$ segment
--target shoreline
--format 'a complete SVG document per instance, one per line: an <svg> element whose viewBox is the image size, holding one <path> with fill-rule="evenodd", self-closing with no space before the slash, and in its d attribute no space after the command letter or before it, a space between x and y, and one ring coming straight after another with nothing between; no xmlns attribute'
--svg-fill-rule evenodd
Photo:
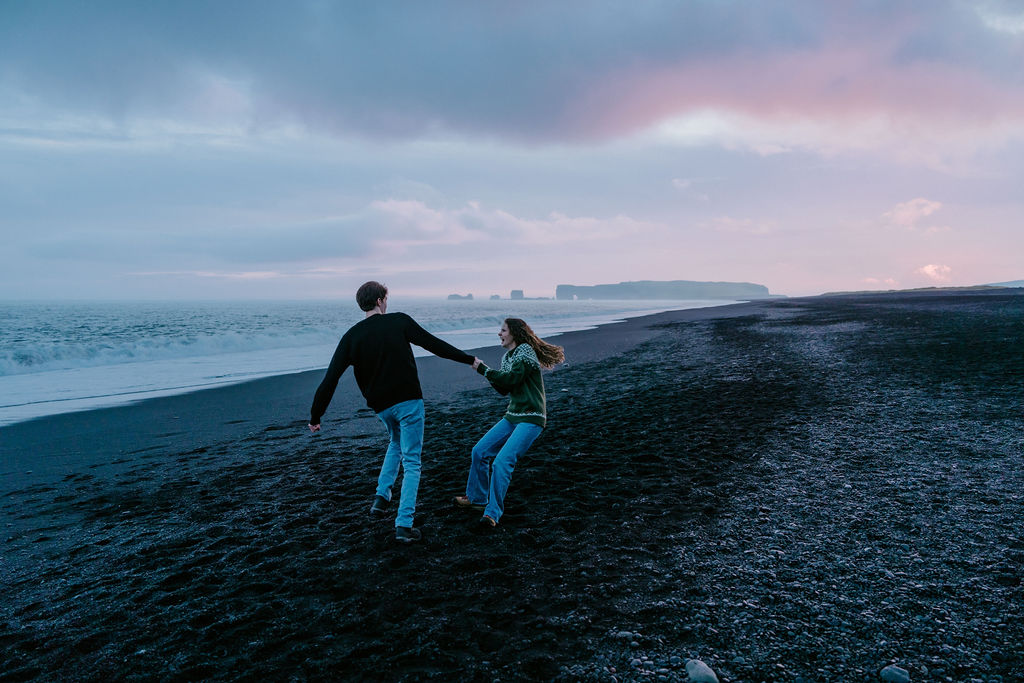
<svg viewBox="0 0 1024 683"><path fill-rule="evenodd" d="M258 338L253 347L212 355L197 354L178 357L145 356L147 349L141 349L143 356L132 362L48 368L42 358L36 372L17 372L0 376L0 390L5 398L0 407L0 427L56 415L132 405L150 399L187 394L262 379L323 369L344 329L361 318L339 319L337 327L315 345L281 348L261 348ZM576 305L555 314L543 306L535 310L529 305L514 307L508 301L501 313L534 318L534 329L544 337L571 331L582 331L621 320L694 307L717 307L739 302L722 301L688 301L610 302L614 311L588 310L581 313ZM450 303L424 299L430 305L446 304L452 320L434 320L440 325L436 330L429 324L439 313L429 307L421 311L428 319L419 321L438 336L459 348L486 348L494 339L491 316L479 319L479 313L460 314L461 306L451 307ZM413 346L414 356L425 357L431 354ZM491 315L500 312L488 301L484 307ZM132 344L115 344L114 348L123 352ZM15 343L14 356L26 351ZM454 319L463 327L447 329ZM581 302L583 308L593 302Z"/></svg>
<svg viewBox="0 0 1024 683"><path fill-rule="evenodd" d="M238 440L267 428L304 427L308 418L308 407L330 359L325 357L322 369L270 376L178 394L145 399L128 404L43 416L0 427L4 459L0 469L7 491L89 469L117 470L116 465L143 451L149 457L205 447L215 442ZM566 346L568 363L591 362L625 350L649 337L648 327L667 320L705 319L759 305L757 301L663 312L604 324L595 328L562 333L551 338ZM473 370L431 355L416 358L428 413L431 402L453 400L460 392L478 389L486 385ZM350 370L343 375L324 421L325 427L343 434L366 434L379 428L375 416L368 411ZM493 365L501 358L501 348L497 345L465 350Z"/></svg>

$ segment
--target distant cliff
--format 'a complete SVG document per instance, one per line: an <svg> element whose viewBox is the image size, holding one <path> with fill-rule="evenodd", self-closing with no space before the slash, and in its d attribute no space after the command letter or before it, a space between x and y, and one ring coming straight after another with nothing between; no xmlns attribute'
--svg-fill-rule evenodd
<svg viewBox="0 0 1024 683"><path fill-rule="evenodd" d="M680 281L647 281L627 282L589 286L558 285L556 289L556 299L613 299L626 300L649 299L724 299L747 300L768 298L772 296L766 286L749 283Z"/></svg>

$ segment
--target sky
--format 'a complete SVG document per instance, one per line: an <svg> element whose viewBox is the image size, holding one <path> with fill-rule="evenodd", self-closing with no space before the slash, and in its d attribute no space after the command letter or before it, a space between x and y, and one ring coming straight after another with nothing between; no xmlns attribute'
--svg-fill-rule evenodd
<svg viewBox="0 0 1024 683"><path fill-rule="evenodd" d="M459 294L552 296L557 284L587 285L644 279L754 282L791 297L832 291L969 285L1024 279L1024 0L720 0L360 2L235 0L167 3L0 0L0 299L328 299L350 295L363 281L376 278L407 297Z"/></svg>

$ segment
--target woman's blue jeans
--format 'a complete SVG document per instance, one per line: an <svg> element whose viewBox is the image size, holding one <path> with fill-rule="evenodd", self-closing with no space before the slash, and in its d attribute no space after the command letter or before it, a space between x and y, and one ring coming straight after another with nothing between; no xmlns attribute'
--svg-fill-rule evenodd
<svg viewBox="0 0 1024 683"><path fill-rule="evenodd" d="M498 522L503 513L504 501L514 468L519 457L528 450L543 428L537 425L526 423L514 424L503 418L486 433L472 449L472 460L467 485L466 496L473 503L486 506L483 514Z"/></svg>
<svg viewBox="0 0 1024 683"><path fill-rule="evenodd" d="M400 497L395 523L395 527L412 527L421 471L421 457L424 429L424 404L422 398L402 402L381 411L377 415L386 427L390 440L378 480L377 494L391 501L391 490L397 478L400 466L404 471Z"/></svg>

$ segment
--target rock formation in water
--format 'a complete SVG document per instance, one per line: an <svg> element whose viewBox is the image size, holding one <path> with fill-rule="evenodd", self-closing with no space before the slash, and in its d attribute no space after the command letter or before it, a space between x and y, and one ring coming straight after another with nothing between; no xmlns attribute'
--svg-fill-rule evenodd
<svg viewBox="0 0 1024 683"><path fill-rule="evenodd" d="M589 286L558 285L556 289L556 299L613 299L626 300L649 299L730 299L742 300L763 299L772 297L767 287L758 284L725 282L703 282L679 280L677 281L641 281Z"/></svg>

